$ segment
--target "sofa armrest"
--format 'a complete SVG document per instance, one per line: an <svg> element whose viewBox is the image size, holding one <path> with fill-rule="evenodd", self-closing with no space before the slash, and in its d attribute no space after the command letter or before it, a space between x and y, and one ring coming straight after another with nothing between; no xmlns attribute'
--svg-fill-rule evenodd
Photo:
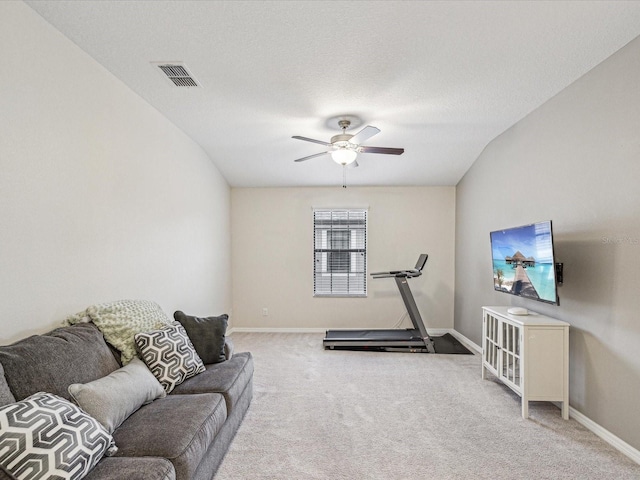
<svg viewBox="0 0 640 480"><path fill-rule="evenodd" d="M232 358L234 350L234 345L232 341L227 337L228 338L225 338L224 352L226 359L226 360L230 360Z"/></svg>

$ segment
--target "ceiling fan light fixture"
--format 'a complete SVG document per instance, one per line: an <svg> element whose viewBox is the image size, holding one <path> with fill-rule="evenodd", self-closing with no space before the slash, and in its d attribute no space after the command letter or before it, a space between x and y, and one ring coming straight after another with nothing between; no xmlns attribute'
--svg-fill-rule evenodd
<svg viewBox="0 0 640 480"><path fill-rule="evenodd" d="M314 139L300 136L293 136L292 138L322 145L329 148L326 151L297 159L293 162L300 162L325 155L330 154L333 161L342 166L349 166L358 167L356 160L358 153L371 153L393 155L400 155L404 152L404 148L375 147L363 145L363 143L373 136L380 132L378 128L368 125L354 135L345 133L351 125L351 118L346 118L334 117L343 133L334 135L329 142Z"/></svg>
<svg viewBox="0 0 640 480"><path fill-rule="evenodd" d="M334 161L339 164L344 166L350 164L355 161L358 153L354 150L346 148L340 148L331 152L331 156Z"/></svg>

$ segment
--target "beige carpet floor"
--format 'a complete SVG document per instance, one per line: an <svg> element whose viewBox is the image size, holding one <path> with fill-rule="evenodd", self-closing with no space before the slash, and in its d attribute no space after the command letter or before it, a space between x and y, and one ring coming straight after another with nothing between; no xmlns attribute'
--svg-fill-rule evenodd
<svg viewBox="0 0 640 480"><path fill-rule="evenodd" d="M323 350L321 334L236 333L231 336L237 351L252 351L255 360L254 401L215 479L219 480L264 479L633 479L640 479L640 466L573 420L563 421L557 406L544 402L531 402L529 420L521 419L519 397L497 381L481 379L479 355L446 355L337 351Z"/></svg>

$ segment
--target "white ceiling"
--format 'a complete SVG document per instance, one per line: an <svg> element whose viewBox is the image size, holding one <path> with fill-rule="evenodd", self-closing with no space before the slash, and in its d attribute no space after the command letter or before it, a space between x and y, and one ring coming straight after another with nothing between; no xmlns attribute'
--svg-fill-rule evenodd
<svg viewBox="0 0 640 480"><path fill-rule="evenodd" d="M455 185L491 140L640 34L640 1L432 1L47 1L26 1L37 12L201 145L232 186L332 186L342 184L342 169L327 156L295 164L294 159L324 151L323 146L292 139L293 134L327 141L338 132L324 125L328 117L352 113L382 130L366 145L405 148L403 156L360 154L358 168L347 170L348 185ZM174 88L150 62L183 61L203 87L199 88Z"/></svg>

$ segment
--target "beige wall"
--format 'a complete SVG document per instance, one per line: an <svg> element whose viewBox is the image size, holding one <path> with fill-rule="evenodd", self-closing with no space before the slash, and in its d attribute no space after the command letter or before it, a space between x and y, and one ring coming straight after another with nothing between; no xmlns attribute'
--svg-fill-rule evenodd
<svg viewBox="0 0 640 480"><path fill-rule="evenodd" d="M403 188L232 188L232 239L233 315L235 327L266 328L392 328L406 311L393 279L368 280L368 298L313 298L313 228L312 209L322 207L368 207L368 268L370 272L413 267L420 253L428 253L430 257L422 276L411 280L410 285L427 328L453 328L453 283L455 189L451 187L407 187ZM401 326L411 326L410 320L406 317ZM270 315L262 316L262 309L266 307Z"/></svg>
<svg viewBox="0 0 640 480"><path fill-rule="evenodd" d="M170 315L177 307L198 314L217 313L230 309L230 188L199 146L21 2L0 2L0 57L4 66L0 70L0 226L0 343L6 343L31 333L39 333L58 325L67 315L85 308L88 304L126 298L141 298L157 301Z"/></svg>
<svg viewBox="0 0 640 480"><path fill-rule="evenodd" d="M570 323L570 405L635 448L640 450L640 417L637 413L640 394L640 275L640 193L640 37L628 45L490 143L457 187L455 328L475 342L480 342L481 305L521 305ZM557 259L565 264L565 284L559 290L561 304L557 307L519 299L493 291L489 231L547 219L553 220Z"/></svg>

